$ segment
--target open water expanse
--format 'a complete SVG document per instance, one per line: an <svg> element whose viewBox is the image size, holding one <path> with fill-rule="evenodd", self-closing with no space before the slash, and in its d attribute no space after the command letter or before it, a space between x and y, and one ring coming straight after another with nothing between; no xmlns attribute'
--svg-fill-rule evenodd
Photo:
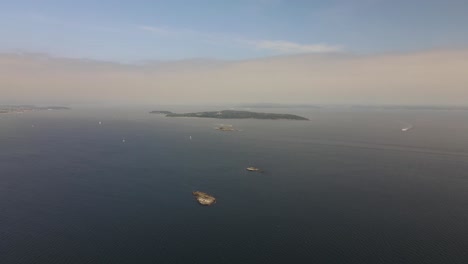
<svg viewBox="0 0 468 264"><path fill-rule="evenodd" d="M299 114L308 117L310 121L274 120L227 120L180 118L168 118L147 112L151 110L189 111L194 109L76 109L65 111L47 111L0 115L0 263L10 264L33 263L205 263L350 263L354 264L400 263L468 263L468 111L314 109L257 109L253 111ZM209 208L197 204L191 193L196 190L206 192L217 197L217 203ZM223 132L213 129L221 123L230 124L241 131ZM249 165L263 169L265 173L250 173L245 170ZM411 126L406 133L400 129Z"/></svg>

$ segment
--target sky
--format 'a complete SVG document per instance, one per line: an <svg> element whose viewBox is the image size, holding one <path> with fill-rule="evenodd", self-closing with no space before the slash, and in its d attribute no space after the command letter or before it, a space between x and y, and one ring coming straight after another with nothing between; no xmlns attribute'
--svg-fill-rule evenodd
<svg viewBox="0 0 468 264"><path fill-rule="evenodd" d="M456 48L468 45L468 3L464 0L437 1L433 0L330 0L245 0L229 1L209 0L189 1L173 0L169 1L147 0L124 1L96 0L73 1L69 0L20 0L10 1L2 0L0 4L0 52L28 52L45 53L57 56L125 62L137 62L151 60L178 60L192 58L228 59L235 60L287 54L343 52L366 54L373 53L417 51L438 48Z"/></svg>
<svg viewBox="0 0 468 264"><path fill-rule="evenodd" d="M78 103L151 104L269 103L352 104L435 104L468 105L468 2L456 0L442 1L428 0L420 1L348 0L316 1L286 0L191 1L171 0L110 1L30 0L0 1L0 103Z"/></svg>

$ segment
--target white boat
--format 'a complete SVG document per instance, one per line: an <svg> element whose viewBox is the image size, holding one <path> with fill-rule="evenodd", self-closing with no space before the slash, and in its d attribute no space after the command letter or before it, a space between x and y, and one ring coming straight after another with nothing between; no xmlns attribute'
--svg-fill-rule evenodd
<svg viewBox="0 0 468 264"><path fill-rule="evenodd" d="M402 128L401 131L405 132L411 129L412 129L413 126L407 126L409 127Z"/></svg>

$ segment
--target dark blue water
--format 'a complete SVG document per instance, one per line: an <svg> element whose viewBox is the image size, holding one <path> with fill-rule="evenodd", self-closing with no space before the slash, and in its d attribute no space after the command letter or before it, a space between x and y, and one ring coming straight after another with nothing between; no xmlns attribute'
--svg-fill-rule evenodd
<svg viewBox="0 0 468 264"><path fill-rule="evenodd" d="M0 263L313 263L468 263L468 112L380 111L297 111L311 118L311 122L238 120L222 121L207 119L172 119L146 114L146 110L75 110L60 112L51 111L0 116ZM217 196L218 203L211 207L200 207L190 194L196 189ZM212 128L222 122L232 124L243 131L231 133L217 131ZM245 172L246 166L256 166L266 170L262 175ZM409 132L400 132L408 123L414 126Z"/></svg>

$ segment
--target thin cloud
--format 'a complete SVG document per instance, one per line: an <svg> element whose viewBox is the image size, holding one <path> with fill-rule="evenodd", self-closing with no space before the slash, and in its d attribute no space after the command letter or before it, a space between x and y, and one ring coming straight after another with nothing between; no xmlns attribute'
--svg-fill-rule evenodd
<svg viewBox="0 0 468 264"><path fill-rule="evenodd" d="M8 13L2 14L2 21L8 21L11 23L15 23L18 21L37 24L52 25L59 25L63 24L63 21L55 17L50 16L42 13L28 12L24 12L26 13Z"/></svg>
<svg viewBox="0 0 468 264"><path fill-rule="evenodd" d="M342 46L322 44L303 44L281 40L254 40L231 35L203 32L186 29L181 29L157 26L139 26L138 29L162 36L171 37L186 37L200 40L209 41L212 43L226 44L227 43L237 43L252 48L270 51L282 54L305 53L327 53L344 51L343 50Z"/></svg>
<svg viewBox="0 0 468 264"><path fill-rule="evenodd" d="M182 37L192 37L200 38L210 36L217 36L217 34L215 34L205 33L193 30L187 29L174 28L163 26L150 26L145 25L137 27L141 30L149 32L155 34L163 36Z"/></svg>
<svg viewBox="0 0 468 264"><path fill-rule="evenodd" d="M146 26L139 26L139 29L145 31L147 31L153 33L164 35L168 35L172 32L174 32L164 27Z"/></svg>
<svg viewBox="0 0 468 264"><path fill-rule="evenodd" d="M340 46L334 46L323 44L312 44L314 45L306 44L302 44L286 41L280 41L263 40L259 41L249 41L249 43L259 49L269 50L281 53L326 53L343 51L343 48Z"/></svg>

